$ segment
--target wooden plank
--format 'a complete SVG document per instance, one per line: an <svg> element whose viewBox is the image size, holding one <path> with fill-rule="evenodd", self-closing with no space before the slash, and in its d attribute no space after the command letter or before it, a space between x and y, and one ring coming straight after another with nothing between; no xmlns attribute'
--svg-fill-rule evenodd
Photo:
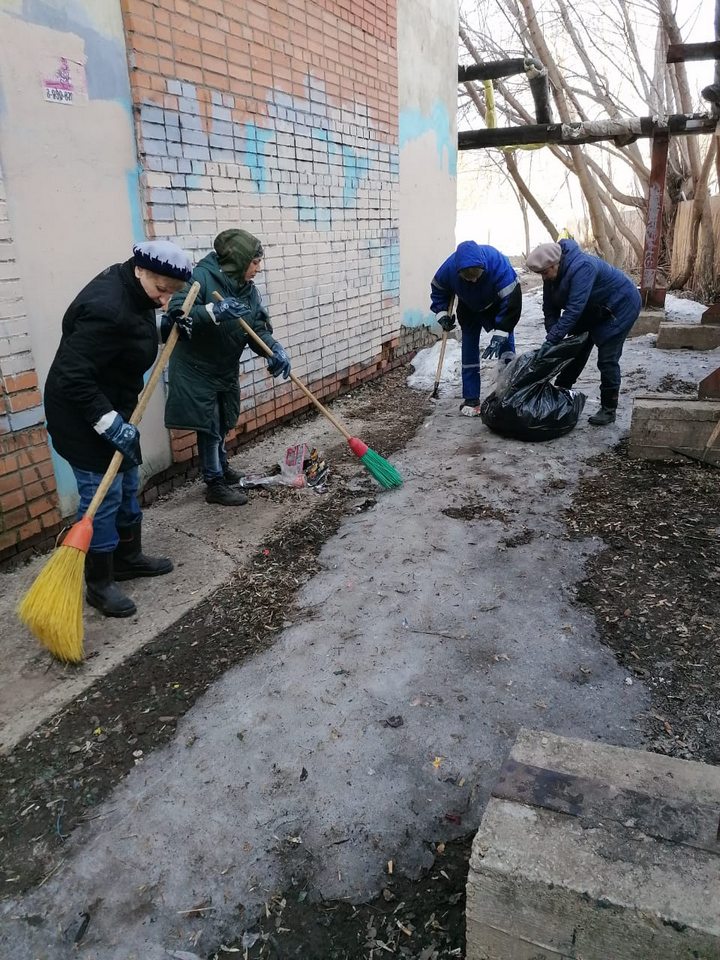
<svg viewBox="0 0 720 960"><path fill-rule="evenodd" d="M720 830L720 804L690 804L654 797L636 790L624 789L591 778L573 775L520 762L510 758L505 763L492 792L492 796L550 810L579 818L593 824L602 822L619 824L621 828L631 823L633 830L639 830L650 837L667 840L714 853L720 853L718 834Z"/></svg>
<svg viewBox="0 0 720 960"><path fill-rule="evenodd" d="M688 61L720 59L720 41L714 41L690 43L673 43L668 45L666 61L668 64Z"/></svg>

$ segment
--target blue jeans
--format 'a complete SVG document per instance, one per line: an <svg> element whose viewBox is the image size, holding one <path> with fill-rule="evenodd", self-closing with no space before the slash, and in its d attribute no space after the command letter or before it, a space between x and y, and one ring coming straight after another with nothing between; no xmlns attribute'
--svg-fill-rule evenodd
<svg viewBox="0 0 720 960"><path fill-rule="evenodd" d="M110 488L93 519L93 535L90 546L91 551L101 553L113 552L119 542L118 529L129 527L141 520L142 513L137 497L139 482L139 474L137 466L116 475ZM77 519L85 515L88 507L103 478L104 474L79 469L72 466L80 496Z"/></svg>
<svg viewBox="0 0 720 960"><path fill-rule="evenodd" d="M495 311L475 312L469 310L460 304L457 311L458 320L462 331L461 350L462 376L462 385L463 399L479 403L481 385L480 374L480 335L483 330L494 332L498 335L503 335L503 331L494 330ZM511 331L508 335L508 348L515 353L515 344L514 335Z"/></svg>
<svg viewBox="0 0 720 960"><path fill-rule="evenodd" d="M203 478L207 484L222 479L224 472L228 465L228 461L224 439L220 431L220 415L219 404L216 399L213 417L208 431L197 431L197 437L198 451Z"/></svg>

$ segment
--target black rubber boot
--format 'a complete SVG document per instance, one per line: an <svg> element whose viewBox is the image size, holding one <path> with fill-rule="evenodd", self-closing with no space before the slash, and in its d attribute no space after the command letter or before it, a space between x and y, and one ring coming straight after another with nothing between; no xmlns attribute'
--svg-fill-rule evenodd
<svg viewBox="0 0 720 960"><path fill-rule="evenodd" d="M247 495L241 490L235 487L230 486L222 479L207 483L206 502L210 504L217 504L229 506L240 506L245 505L248 501Z"/></svg>
<svg viewBox="0 0 720 960"><path fill-rule="evenodd" d="M114 554L114 580L123 581L143 577L151 577L169 574L173 569L173 562L167 558L158 558L146 556L142 551L142 520L132 526L125 528L117 528L120 539Z"/></svg>
<svg viewBox="0 0 720 960"><path fill-rule="evenodd" d="M136 614L136 607L132 600L123 593L114 581L113 568L113 553L99 553L90 551L87 555L85 568L86 598L88 604L97 609L106 616L113 617L128 617Z"/></svg>
<svg viewBox="0 0 720 960"><path fill-rule="evenodd" d="M600 426L604 426L615 422L619 393L617 390L609 390L601 388L601 409L587 419L591 425Z"/></svg>

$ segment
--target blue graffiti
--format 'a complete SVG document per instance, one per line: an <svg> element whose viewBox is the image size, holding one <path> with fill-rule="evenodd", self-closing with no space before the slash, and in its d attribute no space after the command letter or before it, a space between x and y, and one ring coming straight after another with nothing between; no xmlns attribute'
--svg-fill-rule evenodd
<svg viewBox="0 0 720 960"><path fill-rule="evenodd" d="M441 167L447 162L448 172L455 177L457 170L457 148L456 141L453 135L451 122L447 107L444 103L437 102L429 115L417 109L401 111L399 121L399 132L400 148L430 132L435 135L436 145L438 156L438 162Z"/></svg>
<svg viewBox="0 0 720 960"><path fill-rule="evenodd" d="M256 185L258 192L265 192L269 181L267 168L268 160L272 155L271 148L274 134L272 130L260 127L253 123L248 122L244 126L243 132L245 140L245 148L243 154L245 164L249 170L251 178Z"/></svg>

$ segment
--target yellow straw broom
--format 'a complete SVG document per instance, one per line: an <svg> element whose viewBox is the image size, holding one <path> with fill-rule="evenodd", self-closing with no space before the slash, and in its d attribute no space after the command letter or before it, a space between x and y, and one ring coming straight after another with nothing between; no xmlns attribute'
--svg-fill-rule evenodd
<svg viewBox="0 0 720 960"><path fill-rule="evenodd" d="M123 453L116 451L84 516L72 526L61 545L57 547L19 603L17 609L18 617L55 658L65 663L80 663L84 657L83 642L84 633L82 611L84 568L93 533L93 518L116 476L123 460ZM173 325L167 341L140 396L129 422L135 426L139 423L178 338L177 326ZM182 307L184 317L188 315L201 287L195 281L190 288Z"/></svg>
<svg viewBox="0 0 720 960"><path fill-rule="evenodd" d="M363 465L383 488L391 489L402 486L403 481L402 477L395 467L376 452L367 446L361 439L352 436L344 426L315 396L296 375L291 372L289 376L291 380L305 395L314 405L345 438L351 450L360 460ZM247 323L242 318L238 318L238 322L245 332L266 355L273 357L272 351ZM222 296L215 290L212 296L218 301L222 301Z"/></svg>

